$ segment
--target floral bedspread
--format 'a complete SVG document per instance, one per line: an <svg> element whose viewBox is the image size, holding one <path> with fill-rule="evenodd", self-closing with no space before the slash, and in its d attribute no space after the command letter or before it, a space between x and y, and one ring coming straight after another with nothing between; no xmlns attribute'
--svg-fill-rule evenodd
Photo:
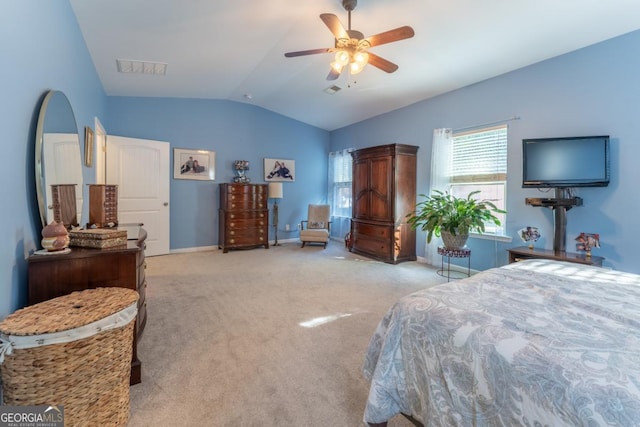
<svg viewBox="0 0 640 427"><path fill-rule="evenodd" d="M364 364L364 376L372 382L363 421L373 423L384 422L400 412L411 415L426 426L640 426L640 275L575 264L543 260L528 260L479 273L469 278L429 288L404 297L393 306L379 324L370 342Z"/></svg>

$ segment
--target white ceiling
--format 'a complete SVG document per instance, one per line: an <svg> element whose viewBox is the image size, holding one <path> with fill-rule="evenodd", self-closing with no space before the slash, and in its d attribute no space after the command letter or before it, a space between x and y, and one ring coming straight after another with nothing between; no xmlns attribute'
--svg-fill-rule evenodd
<svg viewBox="0 0 640 427"><path fill-rule="evenodd" d="M347 28L347 14L339 0L70 0L105 91L109 96L173 97L223 99L252 104L327 130L332 130L549 58L623 34L640 28L640 0L361 0L352 14L352 28L368 36L405 25L413 26L415 37L370 49L375 53L399 65L396 73L388 74L369 65L357 77L344 74L334 82L326 81L332 54L284 58L284 52L331 47L335 39L319 17L321 13L335 13ZM116 59L139 60L168 63L166 76L117 73ZM343 89L332 96L322 90L334 83Z"/></svg>

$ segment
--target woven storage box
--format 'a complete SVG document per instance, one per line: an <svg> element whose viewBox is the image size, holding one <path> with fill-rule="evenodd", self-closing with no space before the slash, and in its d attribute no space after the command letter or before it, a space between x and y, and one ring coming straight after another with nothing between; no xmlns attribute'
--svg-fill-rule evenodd
<svg viewBox="0 0 640 427"><path fill-rule="evenodd" d="M70 246L76 246L102 249L127 246L127 230L101 229L86 229L84 230L69 231Z"/></svg>
<svg viewBox="0 0 640 427"><path fill-rule="evenodd" d="M132 355L133 331L137 310L138 292L126 288L110 287L80 291L18 310L0 323L0 359L5 358L0 365L0 373L4 385L4 405L60 405L64 407L65 426L125 426L129 418L129 381Z"/></svg>

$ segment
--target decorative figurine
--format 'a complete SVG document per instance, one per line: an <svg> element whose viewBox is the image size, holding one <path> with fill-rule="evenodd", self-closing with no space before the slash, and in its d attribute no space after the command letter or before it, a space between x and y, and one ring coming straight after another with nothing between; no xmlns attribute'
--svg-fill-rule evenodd
<svg viewBox="0 0 640 427"><path fill-rule="evenodd" d="M539 232L537 227L528 226L519 230L519 234L522 241L528 244L529 249L534 249L534 242L538 240L542 236Z"/></svg>
<svg viewBox="0 0 640 427"><path fill-rule="evenodd" d="M595 233L589 233L581 232L579 236L574 239L579 243L576 243L576 250L581 251L585 251L585 257L591 257L591 252L592 248L600 248L599 238L599 234Z"/></svg>
<svg viewBox="0 0 640 427"><path fill-rule="evenodd" d="M236 183L250 183L250 179L245 173L249 168L249 161L245 160L235 160L234 163L234 169L237 175L234 177L233 181Z"/></svg>

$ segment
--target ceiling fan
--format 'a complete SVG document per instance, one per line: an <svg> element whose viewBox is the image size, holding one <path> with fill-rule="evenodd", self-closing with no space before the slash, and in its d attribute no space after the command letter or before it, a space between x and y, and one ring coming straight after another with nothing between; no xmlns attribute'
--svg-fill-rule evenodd
<svg viewBox="0 0 640 427"><path fill-rule="evenodd" d="M326 80L334 80L338 78L346 66L351 74L358 74L368 63L388 73L392 73L398 69L397 65L367 50L372 47L413 37L415 33L411 26L404 26L364 38L363 33L351 29L351 11L357 6L357 0L342 0L342 5L348 13L348 30L344 27L336 15L326 13L319 15L321 19L335 37L335 46L331 48L324 48L299 51L285 53L285 57L293 57L323 53L335 53L335 59L332 64Z"/></svg>

